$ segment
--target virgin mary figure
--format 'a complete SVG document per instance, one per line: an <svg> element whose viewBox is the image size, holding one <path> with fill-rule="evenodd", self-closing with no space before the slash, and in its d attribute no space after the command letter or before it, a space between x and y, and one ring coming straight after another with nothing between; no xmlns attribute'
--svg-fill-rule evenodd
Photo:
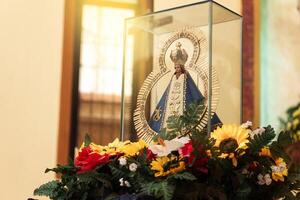
<svg viewBox="0 0 300 200"><path fill-rule="evenodd" d="M205 97L203 96L193 80L191 76L185 68L185 64L188 58L188 54L186 53L185 49L181 48L181 44L179 41L176 45L176 49L171 51L170 56L171 61L174 63L174 67L175 71L167 87L155 109L149 121L149 126L157 133L161 131L161 129L166 128L167 123L167 119L172 116L179 116L183 114L189 104L202 101ZM214 124L220 123L219 117L215 114L211 121L213 125Z"/></svg>

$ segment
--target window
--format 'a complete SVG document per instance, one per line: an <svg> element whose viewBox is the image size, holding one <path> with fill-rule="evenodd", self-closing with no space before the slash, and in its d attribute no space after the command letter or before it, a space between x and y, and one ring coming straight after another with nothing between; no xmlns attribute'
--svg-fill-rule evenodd
<svg viewBox="0 0 300 200"><path fill-rule="evenodd" d="M100 144L105 144L111 141L120 135L120 121L122 82L123 51L124 31L125 19L129 17L133 17L135 12L133 8L119 4L112 6L102 5L94 5L88 4L83 6L82 17L82 26L80 48L79 90L78 118L77 139L77 146L79 146L83 140L86 132L92 137L94 141ZM131 91L131 83L127 83L126 93ZM133 52L133 44L127 50ZM132 74L132 69L125 72L129 75Z"/></svg>
<svg viewBox="0 0 300 200"><path fill-rule="evenodd" d="M137 13L141 15L152 11L153 2L150 0L65 0L65 19L64 36L63 55L62 80L60 106L60 113L59 134L57 159L59 164L67 164L69 156L73 156L74 151L74 147L78 147L82 142L85 134L89 133L95 142L101 144L109 142L114 138L119 136L120 130L121 92L122 72L123 38L124 19L132 16ZM129 95L131 91L132 80L128 81L126 89ZM133 72L129 70L126 76L130 76Z"/></svg>

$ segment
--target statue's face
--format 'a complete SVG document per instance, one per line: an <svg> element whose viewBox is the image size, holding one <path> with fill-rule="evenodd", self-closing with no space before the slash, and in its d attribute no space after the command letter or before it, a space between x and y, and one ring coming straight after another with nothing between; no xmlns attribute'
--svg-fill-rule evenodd
<svg viewBox="0 0 300 200"><path fill-rule="evenodd" d="M175 67L175 73L182 73L182 67L178 64L176 64Z"/></svg>

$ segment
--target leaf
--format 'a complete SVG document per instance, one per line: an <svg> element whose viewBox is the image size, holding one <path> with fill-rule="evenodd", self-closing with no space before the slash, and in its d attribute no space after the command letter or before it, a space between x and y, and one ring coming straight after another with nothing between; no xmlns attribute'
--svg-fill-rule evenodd
<svg viewBox="0 0 300 200"><path fill-rule="evenodd" d="M120 196L118 194L114 193L110 194L103 200L115 200Z"/></svg>
<svg viewBox="0 0 300 200"><path fill-rule="evenodd" d="M152 196L157 199L163 198L165 200L170 200L173 198L173 194L175 189L175 186L171 184L166 181L162 181L158 182L152 182L145 184L142 185L142 193L144 193L147 195Z"/></svg>
<svg viewBox="0 0 300 200"><path fill-rule="evenodd" d="M186 110L184 111L182 116L172 116L167 119L167 126L168 134L181 135L191 135L191 132L196 129L199 124L201 120L201 116L205 110L206 108L204 100L190 104Z"/></svg>
<svg viewBox="0 0 300 200"><path fill-rule="evenodd" d="M286 163L290 162L290 158L287 153L286 153L284 148L280 145L279 145L278 141L275 141L271 144L270 149L271 153L274 158L278 158L280 157L284 159Z"/></svg>
<svg viewBox="0 0 300 200"><path fill-rule="evenodd" d="M84 146L87 147L92 143L92 141L89 135L87 133L85 136L84 142Z"/></svg>
<svg viewBox="0 0 300 200"><path fill-rule="evenodd" d="M34 190L34 195L42 196L46 196L51 198L55 197L57 193L56 190L59 189L60 185L59 181L53 180L55 181L51 181L42 185L38 188Z"/></svg>
<svg viewBox="0 0 300 200"><path fill-rule="evenodd" d="M278 145L283 148L285 149L287 147L293 143L293 141L290 134L287 133L289 132L281 131L278 137L277 142L278 140Z"/></svg>
<svg viewBox="0 0 300 200"><path fill-rule="evenodd" d="M67 165L57 165L57 167L55 168L47 168L45 171L45 173L47 173L51 171L56 172L54 173L67 174L75 174L77 170L77 168L72 164L74 163Z"/></svg>
<svg viewBox="0 0 300 200"><path fill-rule="evenodd" d="M121 178L126 177L127 175L127 173L116 167L112 165L109 165L109 166L111 170L113 179L118 180Z"/></svg>
<svg viewBox="0 0 300 200"><path fill-rule="evenodd" d="M182 172L184 173L180 173L174 174L172 175L167 178L168 180L172 179L183 180L193 181L198 179L192 174L188 172Z"/></svg>
<svg viewBox="0 0 300 200"><path fill-rule="evenodd" d="M248 184L245 183L241 186L240 187L238 191L236 191L236 197L241 200L243 199L247 200L245 199L249 199L249 194L250 194L252 189L251 188Z"/></svg>
<svg viewBox="0 0 300 200"><path fill-rule="evenodd" d="M172 199L175 188L173 185L168 184L168 182L164 181L165 182L161 182L161 188L163 195L164 200L170 200Z"/></svg>
<svg viewBox="0 0 300 200"><path fill-rule="evenodd" d="M266 127L265 126L265 131L263 133L254 135L253 139L250 138L249 140L249 144L248 144L250 151L252 151L254 153L259 152L263 147L268 145L275 137L276 135L274 129L270 126Z"/></svg>
<svg viewBox="0 0 300 200"><path fill-rule="evenodd" d="M111 188L112 186L110 180L109 182L109 177L105 176L107 175L105 174L98 173L94 171L90 171L90 172L83 173L78 175L78 181L83 183L85 184L89 184L98 185L99 181L100 182L107 188Z"/></svg>

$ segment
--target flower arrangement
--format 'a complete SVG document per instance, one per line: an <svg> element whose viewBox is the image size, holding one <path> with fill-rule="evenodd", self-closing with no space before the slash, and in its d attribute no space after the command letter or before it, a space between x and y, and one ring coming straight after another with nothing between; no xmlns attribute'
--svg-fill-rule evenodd
<svg viewBox="0 0 300 200"><path fill-rule="evenodd" d="M269 126L253 130L250 122L241 125L231 124L217 125L209 135L205 130L198 129L197 125L202 106L194 104L180 117L170 117L167 128L154 138L151 144L147 144L142 140L135 142L115 140L106 146L99 145L92 143L89 137L86 138L75 160L64 166L59 165L55 168L45 170L61 174L61 178L47 183L34 190L34 195L43 195L55 200L71 199L76 200L116 199L126 200L149 199L179 200L210 199L275 199L279 198L290 199L299 199L300 195L297 190L300 186L300 176L289 168L290 159L285 150L292 142L292 137L286 132L279 133L277 138L273 129Z"/></svg>

